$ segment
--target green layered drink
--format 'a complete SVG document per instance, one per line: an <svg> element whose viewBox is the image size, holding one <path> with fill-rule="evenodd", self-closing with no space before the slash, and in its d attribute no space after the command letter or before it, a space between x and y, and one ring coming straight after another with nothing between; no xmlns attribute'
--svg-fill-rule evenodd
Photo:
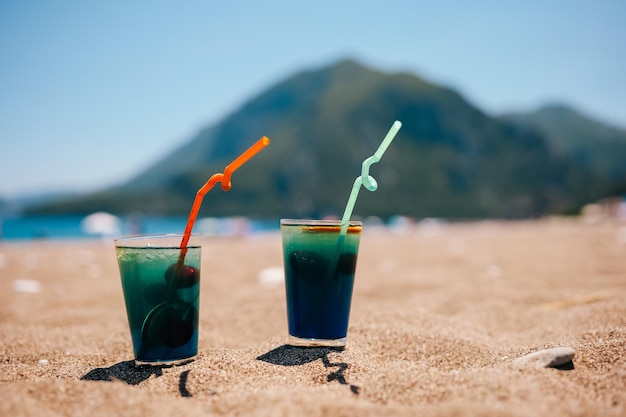
<svg viewBox="0 0 626 417"><path fill-rule="evenodd" d="M169 365L189 361L198 354L198 321L200 278L201 243L200 236L193 235L185 249L181 249L180 244L183 235L157 235L116 239L115 245L136 364L141 365Z"/></svg>

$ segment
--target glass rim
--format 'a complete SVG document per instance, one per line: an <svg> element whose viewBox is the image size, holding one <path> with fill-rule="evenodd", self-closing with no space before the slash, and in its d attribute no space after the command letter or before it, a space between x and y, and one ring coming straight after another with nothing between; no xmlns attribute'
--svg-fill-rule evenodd
<svg viewBox="0 0 626 417"><path fill-rule="evenodd" d="M343 224L342 219L280 219L280 224L283 225L306 226L342 226ZM349 220L349 226L362 226L364 222L357 220Z"/></svg>
<svg viewBox="0 0 626 417"><path fill-rule="evenodd" d="M145 246L157 247L149 245L149 242L160 242L158 247L174 248L181 248L180 243L185 233L163 233L161 234L151 234L127 236L117 238L113 240L114 246L119 247L147 247ZM192 233L189 240L193 239L194 241L202 237L202 233ZM187 247L198 247L201 245L199 244L187 245ZM173 244L167 244L162 241L173 240Z"/></svg>

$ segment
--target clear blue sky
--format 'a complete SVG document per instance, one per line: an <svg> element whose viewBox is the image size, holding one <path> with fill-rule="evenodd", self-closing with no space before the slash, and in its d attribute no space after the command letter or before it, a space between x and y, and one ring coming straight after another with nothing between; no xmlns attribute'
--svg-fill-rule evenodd
<svg viewBox="0 0 626 417"><path fill-rule="evenodd" d="M493 114L511 110L528 110L550 101L564 101L595 117L626 128L626 0L446 1L399 0L369 1L318 0L314 2L273 1L83 1L0 1L0 196L49 189L90 190L123 181L190 139L197 130L219 119L267 87L300 70L319 67L345 57L355 58L370 66L386 71L409 71L458 90L479 107Z"/></svg>

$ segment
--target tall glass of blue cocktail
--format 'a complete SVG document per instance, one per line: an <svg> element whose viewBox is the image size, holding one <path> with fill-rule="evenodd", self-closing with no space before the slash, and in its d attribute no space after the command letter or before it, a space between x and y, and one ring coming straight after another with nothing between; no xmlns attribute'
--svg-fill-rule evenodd
<svg viewBox="0 0 626 417"><path fill-rule="evenodd" d="M198 353L198 323L201 251L201 235L191 235L185 249L181 248L182 234L171 234L122 238L115 240L115 246L136 363L138 365L174 365L192 360ZM182 250L185 258L181 257Z"/></svg>
<svg viewBox="0 0 626 417"><path fill-rule="evenodd" d="M351 221L346 232L342 233L342 222L338 220L303 220L281 219L281 230L284 261L289 337L289 344L295 346L321 346L341 348L345 347L357 257L362 227L362 222Z"/></svg>

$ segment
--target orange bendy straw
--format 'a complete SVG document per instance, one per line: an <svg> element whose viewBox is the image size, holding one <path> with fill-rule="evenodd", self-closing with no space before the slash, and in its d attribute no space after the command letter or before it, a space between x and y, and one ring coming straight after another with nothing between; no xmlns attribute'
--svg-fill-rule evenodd
<svg viewBox="0 0 626 417"><path fill-rule="evenodd" d="M182 250L181 253L181 258L179 261L183 260L186 253L186 248L204 196L210 191L217 182L221 182L221 187L223 191L228 191L232 188L231 177L234 171L240 167L270 143L269 137L264 136L239 156L224 169L224 173L216 173L198 190L191 209L180 246Z"/></svg>

